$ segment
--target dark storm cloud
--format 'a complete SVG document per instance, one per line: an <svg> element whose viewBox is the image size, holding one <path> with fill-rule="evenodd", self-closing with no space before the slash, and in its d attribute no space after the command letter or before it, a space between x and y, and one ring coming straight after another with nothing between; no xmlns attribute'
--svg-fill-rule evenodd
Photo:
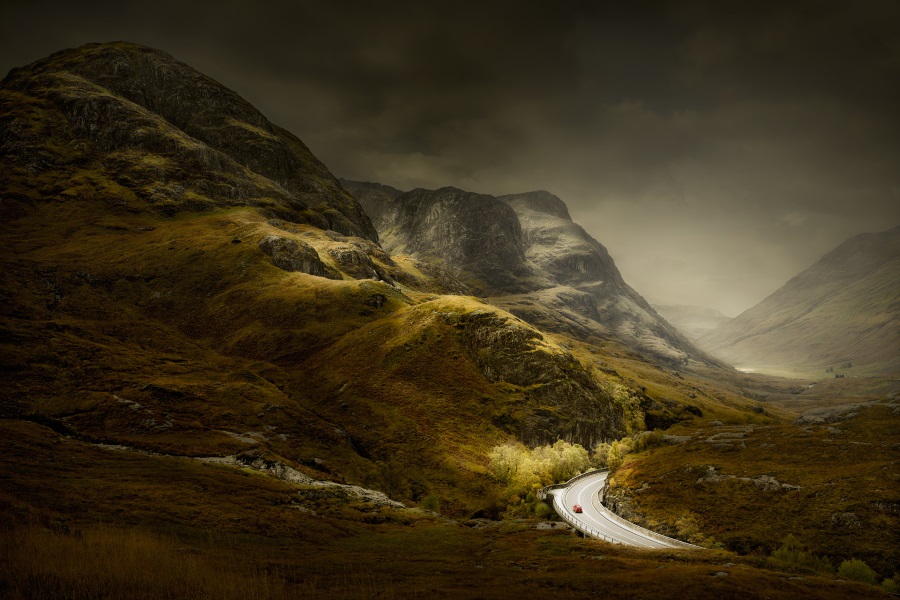
<svg viewBox="0 0 900 600"><path fill-rule="evenodd" d="M237 90L276 122L295 132L340 176L379 181L404 188L452 185L493 194L546 188L566 199L576 219L608 246L628 281L655 301L709 304L733 314L757 301L848 236L866 230L885 229L899 222L900 186L900 3L894 1L545 3L497 2L232 2L79 3L4 2L2 70L84 42L126 39L161 48Z"/></svg>

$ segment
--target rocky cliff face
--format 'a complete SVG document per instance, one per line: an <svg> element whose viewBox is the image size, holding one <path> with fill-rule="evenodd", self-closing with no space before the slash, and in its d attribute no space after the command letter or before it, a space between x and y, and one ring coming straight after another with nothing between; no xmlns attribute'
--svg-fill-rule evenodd
<svg viewBox="0 0 900 600"><path fill-rule="evenodd" d="M227 206L250 205L265 207L271 215L377 241L377 233L363 210L297 137L269 122L261 113L234 92L161 51L126 43L92 44L58 53L36 63L14 70L0 83L0 156L7 190L17 190L2 208L10 217L21 213L25 205L40 199L71 199L88 194L129 210L148 210L167 215Z"/></svg>
<svg viewBox="0 0 900 600"><path fill-rule="evenodd" d="M448 188L434 191L416 190L406 193L378 184L343 181L344 185L356 196L372 218L386 249L451 266L475 293L489 297L491 302L534 324L585 339L615 339L657 359L682 366L693 361L722 368L723 364L701 351L661 317L623 279L607 250L572 220L562 199L543 191L495 197Z"/></svg>
<svg viewBox="0 0 900 600"><path fill-rule="evenodd" d="M698 340L703 347L734 364L751 367L789 366L839 370L866 367L872 371L896 372L900 367L897 351L900 346L900 226L884 232L860 234L849 239L761 302L726 324Z"/></svg>
<svg viewBox="0 0 900 600"><path fill-rule="evenodd" d="M558 305L589 320L584 324L590 329L594 328L591 322L598 323L631 346L642 352L671 363L686 364L692 361L721 366L716 360L699 350L678 331L655 312L641 295L625 282L605 247L572 221L562 200L544 191L498 197L514 209L522 226L526 242L526 258L544 272L557 287L551 294Z"/></svg>
<svg viewBox="0 0 900 600"><path fill-rule="evenodd" d="M450 187L433 190L418 189L404 193L385 186L344 181L376 223L383 247L389 252L407 254L448 267L477 293L487 295L494 291L523 291L529 287L525 280L534 275L533 269L526 262L524 253L525 243L522 230L514 211L504 203L491 196L468 192Z"/></svg>

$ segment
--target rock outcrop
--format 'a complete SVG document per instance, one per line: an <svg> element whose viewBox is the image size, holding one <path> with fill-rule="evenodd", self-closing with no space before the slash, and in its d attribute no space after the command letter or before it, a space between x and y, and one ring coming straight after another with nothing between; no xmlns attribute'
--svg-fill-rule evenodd
<svg viewBox="0 0 900 600"><path fill-rule="evenodd" d="M517 217L510 207L491 196L468 192L450 187L433 190L418 189L400 194L384 185L366 189L359 197L377 227L382 245L390 254L403 253L447 267L475 291L485 296L500 289L505 292L524 291L529 287L526 281L533 273L525 261L523 234ZM355 193L359 187L345 181Z"/></svg>
<svg viewBox="0 0 900 600"><path fill-rule="evenodd" d="M617 438L624 429L624 410L589 375L571 354L546 346L541 333L519 321L504 316L493 309L463 313L445 313L444 318L456 331L472 359L488 380L495 383L506 382L528 390L525 402L537 407L526 416L517 431L520 440L531 446L550 444L561 438L591 448L600 441Z"/></svg>
<svg viewBox="0 0 900 600"><path fill-rule="evenodd" d="M326 276L326 269L315 249L305 242L294 240L279 236L269 235L260 240L259 247L264 253L270 256L274 265L281 269L291 272L301 272L321 277Z"/></svg>

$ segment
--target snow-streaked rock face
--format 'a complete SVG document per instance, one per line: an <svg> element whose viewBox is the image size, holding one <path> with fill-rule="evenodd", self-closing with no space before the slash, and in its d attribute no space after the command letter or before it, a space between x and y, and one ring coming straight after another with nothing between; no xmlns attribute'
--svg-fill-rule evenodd
<svg viewBox="0 0 900 600"><path fill-rule="evenodd" d="M357 197L378 230L380 240L386 251L435 261L452 269L476 294L489 297L491 302L534 324L585 339L616 339L646 354L672 364L683 365L692 361L722 365L698 349L660 316L623 279L607 249L572 220L564 201L544 190L496 197L449 188L404 192L378 184L341 181Z"/></svg>
<svg viewBox="0 0 900 600"><path fill-rule="evenodd" d="M519 219L525 240L525 256L555 283L566 287L555 294L555 303L563 309L581 316L583 326L599 332L596 325L640 351L669 362L684 364L694 360L709 364L717 362L696 348L678 331L656 313L646 300L626 283L605 247L571 219L563 201L547 192L539 191L503 196L497 198L512 207ZM587 305L592 301L595 307L592 311Z"/></svg>

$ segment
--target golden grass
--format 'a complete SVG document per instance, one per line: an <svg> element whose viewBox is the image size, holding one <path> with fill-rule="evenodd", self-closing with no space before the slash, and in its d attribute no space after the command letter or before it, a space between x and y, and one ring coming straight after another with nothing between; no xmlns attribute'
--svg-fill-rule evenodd
<svg viewBox="0 0 900 600"><path fill-rule="evenodd" d="M504 598L546 594L553 597L670 598L674 592L693 598L879 597L875 589L814 575L795 581L761 561L721 551L679 552L645 552L578 537L567 532L537 530L533 521L482 523L474 527L398 511L349 504L328 494L318 496L257 474L206 465L187 459L110 451L62 438L37 424L1 420L3 438L16 441L0 457L0 583L0 596L15 598L309 598L404 598L425 597Z"/></svg>
<svg viewBox="0 0 900 600"><path fill-rule="evenodd" d="M140 598L184 598L218 600L261 600L293 597L286 593L283 576L271 572L259 557L235 551L218 552L214 557L206 551L179 543L175 540L152 532L106 526L98 526L78 530L71 534L57 533L45 528L26 527L4 532L0 546L0 579L3 583L2 596L10 599L85 600L97 598L130 600Z"/></svg>

